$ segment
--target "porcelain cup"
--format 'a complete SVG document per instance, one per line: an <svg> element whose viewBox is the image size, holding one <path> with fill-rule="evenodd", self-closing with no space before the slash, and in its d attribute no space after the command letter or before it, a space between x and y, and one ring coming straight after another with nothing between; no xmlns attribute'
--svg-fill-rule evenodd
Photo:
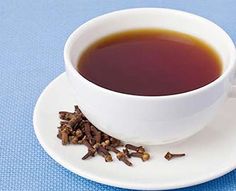
<svg viewBox="0 0 236 191"><path fill-rule="evenodd" d="M193 135L205 127L211 120L220 107L232 91L236 68L236 54L234 44L230 38L224 30L212 22L202 17L182 11L160 8L137 8L118 11L106 14L95 18L82 25L71 34L66 43L64 50L65 69L78 104L85 116L98 128L106 133L124 141L140 144L149 145L157 145L175 142L186 138ZM142 28L156 28L167 29L182 32L195 36L205 41L216 50L222 60L223 68L222 75L214 81L205 86L195 90L179 94L163 96L138 96L115 92L96 85L85 78L77 72L76 67L82 53L93 42L104 36L121 31Z"/></svg>

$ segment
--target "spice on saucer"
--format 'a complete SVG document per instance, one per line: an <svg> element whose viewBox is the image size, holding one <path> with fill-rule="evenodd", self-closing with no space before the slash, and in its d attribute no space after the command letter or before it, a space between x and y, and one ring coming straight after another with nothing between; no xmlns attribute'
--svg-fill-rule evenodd
<svg viewBox="0 0 236 191"><path fill-rule="evenodd" d="M174 158L176 158L185 156L185 153L179 154L172 154L174 153L167 152L165 156L163 157L168 160L168 161Z"/></svg>
<svg viewBox="0 0 236 191"><path fill-rule="evenodd" d="M98 129L90 123L81 111L76 104L74 112L60 111L59 114L59 118L61 119L60 123L60 127L58 127L58 131L57 138L61 139L62 145L73 144L78 144L83 145L87 147L87 152L82 158L83 161L89 158L94 157L98 155L102 156L107 163L113 161L111 153L115 153L118 160L122 162L128 166L132 166L132 164L129 160L133 157L137 157L143 160L141 161L146 161L150 159L150 154L146 152L143 146L136 146L129 144L124 145L122 141L110 136L103 132ZM124 147L123 151L118 150L118 147Z"/></svg>
<svg viewBox="0 0 236 191"><path fill-rule="evenodd" d="M77 145L75 144L83 145L87 148L87 152L82 158L83 161L89 158L94 157L98 155L104 158L105 162L112 162L113 160L111 153L115 153L118 160L122 162L128 166L134 165L130 162L130 158L134 157L139 158L144 162L150 159L150 155L143 146L137 146L130 144L125 144L121 141L103 132L98 129L90 122L88 120L81 111L76 104L74 112L61 111L59 113L59 118L61 119L60 124L58 128L58 132L57 137L61 139L62 145L72 144ZM164 157L169 161L171 159L185 156L185 154L175 154L169 152L168 151ZM118 147L123 147L122 151L118 150Z"/></svg>

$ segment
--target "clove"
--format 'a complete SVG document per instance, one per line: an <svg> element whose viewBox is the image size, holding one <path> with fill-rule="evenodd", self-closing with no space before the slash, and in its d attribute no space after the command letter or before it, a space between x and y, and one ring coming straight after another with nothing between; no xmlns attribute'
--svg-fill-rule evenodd
<svg viewBox="0 0 236 191"><path fill-rule="evenodd" d="M170 160L177 157L181 157L185 156L185 153L179 154L174 154L169 152L168 151L164 157L165 159Z"/></svg>
<svg viewBox="0 0 236 191"><path fill-rule="evenodd" d="M92 136L91 131L91 127L89 123L85 123L83 124L84 128L84 131L87 138L90 144L93 144L91 145L95 144L95 142Z"/></svg>
<svg viewBox="0 0 236 191"><path fill-rule="evenodd" d="M62 126L69 123L67 122L69 121L60 121L60 125Z"/></svg>
<svg viewBox="0 0 236 191"><path fill-rule="evenodd" d="M75 132L75 136L78 138L81 138L83 136L83 132L79 129L78 128Z"/></svg>
<svg viewBox="0 0 236 191"><path fill-rule="evenodd" d="M66 125L65 125L63 126L62 126L60 130L59 131L59 132L61 135L62 144L65 145L69 143L69 133L71 132L71 128Z"/></svg>
<svg viewBox="0 0 236 191"><path fill-rule="evenodd" d="M146 152L142 153L137 152L134 152L130 153L130 156L133 157L141 158L143 162L144 162L150 159L150 154Z"/></svg>
<svg viewBox="0 0 236 191"><path fill-rule="evenodd" d="M74 117L74 113L69 112L65 111L60 111L59 114L59 118L63 120L67 120L66 121L70 120Z"/></svg>
<svg viewBox="0 0 236 191"><path fill-rule="evenodd" d="M119 140L115 138L111 137L110 140L110 145L114 147L118 147L123 146L123 143Z"/></svg>
<svg viewBox="0 0 236 191"><path fill-rule="evenodd" d="M68 132L64 130L64 131L61 132L61 136L62 144L64 145L68 144L69 140Z"/></svg>
<svg viewBox="0 0 236 191"><path fill-rule="evenodd" d="M103 132L101 141L103 142L110 139L110 136L104 133Z"/></svg>
<svg viewBox="0 0 236 191"><path fill-rule="evenodd" d="M106 162L110 162L113 161L112 158L111 154L103 147L102 146L98 146L97 149L97 153L103 157L104 157L104 158Z"/></svg>
<svg viewBox="0 0 236 191"><path fill-rule="evenodd" d="M85 139L83 139L82 142L83 146L84 145L88 148L88 152L82 157L82 160L88 159L87 158L92 156L92 158L95 154L96 153L96 149L94 149L92 145Z"/></svg>
<svg viewBox="0 0 236 191"><path fill-rule="evenodd" d="M129 158L131 158L129 150L126 148L124 150L123 148L123 153Z"/></svg>
<svg viewBox="0 0 236 191"><path fill-rule="evenodd" d="M128 160L126 156L123 152L120 152L116 154L116 155L118 159L119 160L123 162L127 165L130 166L132 166L132 163Z"/></svg>
<svg viewBox="0 0 236 191"><path fill-rule="evenodd" d="M101 146L105 147L109 145L110 145L110 143L109 139L107 140L106 140L100 144L103 145Z"/></svg>
<svg viewBox="0 0 236 191"><path fill-rule="evenodd" d="M101 141L101 132L97 130L94 126L92 126L90 127L92 134L93 132L94 138L96 143L100 143Z"/></svg>
<svg viewBox="0 0 236 191"><path fill-rule="evenodd" d="M71 119L69 121L67 125L71 127L73 127L74 126L82 120L81 114L79 114L75 113Z"/></svg>
<svg viewBox="0 0 236 191"><path fill-rule="evenodd" d="M77 136L74 136L71 140L70 142L73 144L78 144L79 139L78 138Z"/></svg>
<svg viewBox="0 0 236 191"><path fill-rule="evenodd" d="M126 144L125 146L126 148L137 152L142 154L143 152L144 154L145 150L142 146L135 146L130 144Z"/></svg>
<svg viewBox="0 0 236 191"><path fill-rule="evenodd" d="M122 152L119 151L119 150L112 146L106 146L106 150L107 148L108 150L113 152L117 154L116 155L117 159L125 163L126 165L131 166L132 166L132 163L128 160L126 155Z"/></svg>
<svg viewBox="0 0 236 191"><path fill-rule="evenodd" d="M74 107L75 113L81 114L81 116L83 120L87 120L87 119L81 111L78 106L79 105L75 105Z"/></svg>

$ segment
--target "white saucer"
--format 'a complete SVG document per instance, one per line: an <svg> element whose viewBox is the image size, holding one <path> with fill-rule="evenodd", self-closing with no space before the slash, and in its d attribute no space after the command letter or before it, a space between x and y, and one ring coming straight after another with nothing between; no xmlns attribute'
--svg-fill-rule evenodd
<svg viewBox="0 0 236 191"><path fill-rule="evenodd" d="M102 157L95 157L89 160L82 161L81 158L86 152L86 148L79 145L74 145L62 146L60 141L56 136L59 123L58 115L58 111L63 110L73 111L73 107L76 102L65 74L64 73L51 82L41 95L36 105L33 118L35 132L40 143L47 153L56 161L64 167L77 174L84 177L97 182L113 186L124 188L149 190L164 189L169 189L185 187L205 182L214 179L227 173L236 168L236 119L235 115L236 107L236 99L229 99L222 108L211 124L198 134L184 141L178 143L161 146L156 146L146 147L151 154L151 161L143 162L136 158L132 159L134 166L129 167L120 162L114 157L114 161L110 163L105 163ZM163 158L167 151L175 153L180 153L185 152L187 156L169 161Z"/></svg>

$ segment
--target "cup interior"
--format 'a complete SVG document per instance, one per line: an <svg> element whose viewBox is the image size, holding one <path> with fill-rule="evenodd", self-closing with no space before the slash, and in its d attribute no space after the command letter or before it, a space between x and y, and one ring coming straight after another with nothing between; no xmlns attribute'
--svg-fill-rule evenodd
<svg viewBox="0 0 236 191"><path fill-rule="evenodd" d="M212 22L208 20L198 16L188 13L180 11L168 9L156 8L140 8L136 9L132 9L120 11L115 12L104 15L91 20L80 27L71 35L66 44L65 49L65 56L69 61L72 65L75 70L79 59L84 50L91 44L97 40L103 37L116 32L129 30L131 29L152 28L156 28L167 29L189 34L197 37L203 40L213 47L219 55L221 59L223 66L223 73L232 65L235 60L235 50L233 42L224 30Z"/></svg>

